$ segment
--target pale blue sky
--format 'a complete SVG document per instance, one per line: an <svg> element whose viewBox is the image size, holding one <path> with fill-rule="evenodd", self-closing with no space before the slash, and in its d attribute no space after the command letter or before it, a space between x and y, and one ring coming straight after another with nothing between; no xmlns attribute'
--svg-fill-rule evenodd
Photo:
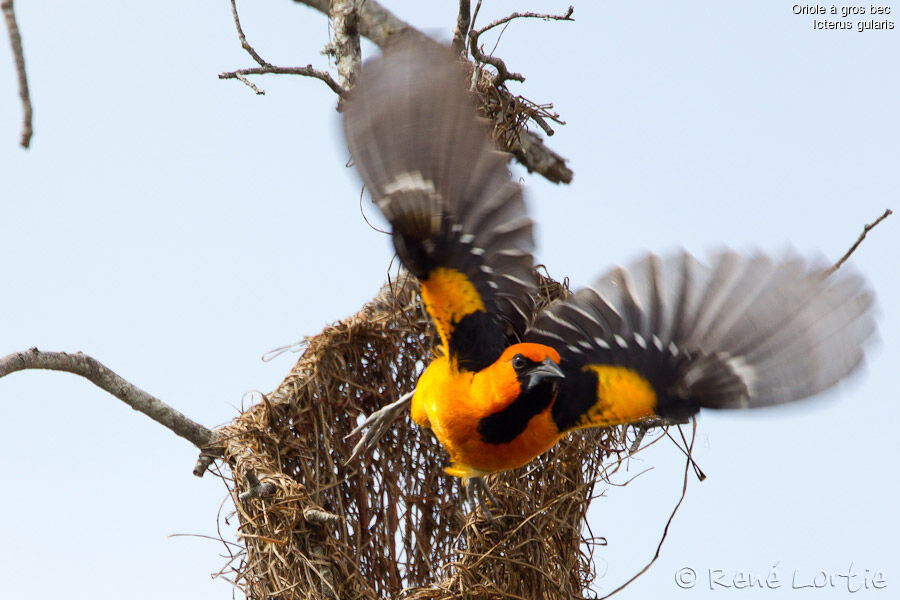
<svg viewBox="0 0 900 600"><path fill-rule="evenodd" d="M0 247L3 293L0 302L0 355L36 346L46 350L84 351L205 425L231 420L245 391L274 389L297 357L289 354L264 364L259 356L353 312L379 289L392 256L387 238L370 230L358 212L358 179L348 169L332 93L318 80L275 76L255 80L268 94L259 98L239 82L217 80L218 72L252 65L237 41L227 1L17 3L35 108L33 149L18 149L20 112L8 46L0 42ZM550 142L576 172L572 186L554 186L519 169L537 222L538 260L577 285L647 249L687 248L698 253L722 245L839 257L867 223L897 203L900 166L900 31L826 32L812 30L812 17L792 15L790 2L645 1L641 2L576 2L574 23L515 22L504 34L498 53L528 80L510 87L538 102L553 102L567 123ZM846 590L789 590L795 569L801 583L819 571L883 570L890 590L900 587L896 472L900 344L899 217L894 216L872 233L852 260L879 296L881 340L863 373L819 402L746 414L703 414L695 455L709 479L691 486L656 566L619 597L843 597ZM207 575L224 564L214 541L165 537L175 532L214 535L216 515L225 492L219 480L191 476L195 449L76 376L29 371L0 380L0 469L2 473L0 575L8 598L228 598L232 587ZM681 486L682 462L674 446L663 442L631 463L631 473L654 467L625 488L611 487L593 509L591 527L610 542L599 554L598 594L614 589L648 560ZM276 64L325 66L326 19L286 0L241 5L245 33L264 57ZM447 40L457 3L447 2L385 2L413 24ZM711 590L703 578L710 568L763 574L778 561L781 591ZM486 1L482 23L515 10L564 11L569 2ZM697 588L682 592L673 579L681 566L701 573Z"/></svg>

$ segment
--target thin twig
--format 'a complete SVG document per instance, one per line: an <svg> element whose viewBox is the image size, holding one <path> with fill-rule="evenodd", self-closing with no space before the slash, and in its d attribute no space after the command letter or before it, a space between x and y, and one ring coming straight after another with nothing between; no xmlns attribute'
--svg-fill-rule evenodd
<svg viewBox="0 0 900 600"><path fill-rule="evenodd" d="M693 436L690 445L686 439L683 430L680 425L677 428L683 443L683 448L670 434L668 429L665 430L665 435L669 437L676 446L690 461L695 474L700 482L705 481L706 475L695 461L692 456L691 448L693 443ZM696 418L692 418L694 429L694 435L696 431Z"/></svg>
<svg viewBox="0 0 900 600"><path fill-rule="evenodd" d="M342 96L347 92L327 72L316 70L310 64L305 67L279 67L275 66L267 67L260 67L240 69L234 71L219 73L218 79L233 79L242 80L242 76L251 75L274 74L283 74L298 75L316 78L324 82L337 94Z"/></svg>
<svg viewBox="0 0 900 600"><path fill-rule="evenodd" d="M889 216L893 214L892 210L887 208L881 216L871 223L865 225L862 232L852 246L847 251L830 269L830 273L837 271L850 257L856 250L866 237L868 233Z"/></svg>
<svg viewBox="0 0 900 600"><path fill-rule="evenodd" d="M11 354L0 359L0 378L18 371L36 369L63 371L75 374L85 378L124 402L134 409L144 414L200 448L206 456L222 456L222 448L217 445L215 432L193 421L175 409L129 382L95 359L82 353L71 354L60 352L43 352L34 347L27 351ZM195 470L195 475L203 475Z"/></svg>
<svg viewBox="0 0 900 600"><path fill-rule="evenodd" d="M259 54L247 40L241 24L235 0L230 0L233 19L242 48L248 53L259 66L258 68L247 68L218 74L219 79L235 79L250 87L257 95L264 95L265 91L254 84L245 77L249 75L272 74L290 74L306 76L319 79L326 83L337 95L344 96L345 88L338 84L327 72L316 70L310 65L303 67L278 67L267 61Z"/></svg>
<svg viewBox="0 0 900 600"><path fill-rule="evenodd" d="M474 28L474 24L477 20L482 4L482 0L477 0L476 6L473 13L469 29Z"/></svg>
<svg viewBox="0 0 900 600"><path fill-rule="evenodd" d="M233 18L241 44L244 49L260 66L267 67L272 67L272 65L263 59L247 41L241 25L236 5L236 0L231 0L231 6Z"/></svg>
<svg viewBox="0 0 900 600"><path fill-rule="evenodd" d="M33 118L33 111L28 84L22 42L14 10L13 0L2 0L0 4L5 20L12 51L17 74L19 93L23 109L23 121L20 145L24 148L29 148L31 138L33 134L32 122Z"/></svg>
<svg viewBox="0 0 900 600"><path fill-rule="evenodd" d="M688 484L690 468L693 462L691 455L696 435L696 419L694 417L691 441L687 451L688 458L685 465L683 478L683 482L681 494L667 521L653 557L641 570L625 582L608 594L598 600L606 600L620 591L629 585L648 571L650 567L654 564L660 555L661 549L667 536L670 526L685 497Z"/></svg>
<svg viewBox="0 0 900 600"><path fill-rule="evenodd" d="M522 74L509 71L504 61L500 58L484 54L478 45L478 39L481 31L472 29L468 34L471 54L476 61L483 64L489 64L493 66L497 72L494 78L494 85L498 86L509 80L524 82L525 78Z"/></svg>
<svg viewBox="0 0 900 600"><path fill-rule="evenodd" d="M498 26L509 22L517 18L537 18L547 21L554 20L575 21L572 17L574 10L574 6L569 6L567 10L564 14L558 15L529 12L515 12L503 18L495 20L479 30L478 29L479 36L489 30Z"/></svg>
<svg viewBox="0 0 900 600"><path fill-rule="evenodd" d="M376 226L371 222L366 214L364 209L363 198L364 194L365 186L361 186L359 201L359 207L360 213L364 220L367 225L373 230L382 234L391 235L391 232L386 230L381 229Z"/></svg>
<svg viewBox="0 0 900 600"><path fill-rule="evenodd" d="M244 547L240 544L236 543L227 541L217 537L207 535L199 534L176 533L174 534L170 534L166 536L167 539L171 538L186 537L202 539L205 539L222 543L241 549Z"/></svg>
<svg viewBox="0 0 900 600"><path fill-rule="evenodd" d="M265 91L257 86L252 82L242 75L242 74L235 72L235 78L243 83L249 87L258 95L265 95Z"/></svg>
<svg viewBox="0 0 900 600"><path fill-rule="evenodd" d="M486 32L495 27L506 24L517 18L539 18L545 20L554 20L575 21L572 17L574 6L569 6L568 10L561 15L527 12L515 12L503 18L493 21L483 28L470 30L468 36L470 43L470 51L474 59L479 62L490 64L498 71L493 83L498 86L508 80L513 80L522 82L526 79L520 73L511 73L502 60L491 55L485 55L478 45L479 37Z"/></svg>

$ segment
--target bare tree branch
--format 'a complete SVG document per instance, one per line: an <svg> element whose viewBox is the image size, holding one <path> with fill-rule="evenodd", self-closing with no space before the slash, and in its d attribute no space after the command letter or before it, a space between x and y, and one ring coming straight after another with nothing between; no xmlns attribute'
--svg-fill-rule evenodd
<svg viewBox="0 0 900 600"><path fill-rule="evenodd" d="M407 23L397 17L374 0L366 0L358 6L359 28L359 33L380 47L387 45L397 34L405 32L425 36L423 34ZM315 9L326 15L330 15L331 0L292 0L296 3L303 4Z"/></svg>
<svg viewBox="0 0 900 600"><path fill-rule="evenodd" d="M494 85L498 86L509 80L524 82L525 78L522 74L509 71L504 61L500 58L484 54L478 45L478 41L479 31L473 29L469 31L469 49L472 56L477 62L489 64L493 66L497 72L494 78Z"/></svg>
<svg viewBox="0 0 900 600"><path fill-rule="evenodd" d="M224 448L217 444L218 440L215 436L210 447L201 451L201 453L192 472L196 477L202 477L217 458L221 458L224 452ZM214 431L214 436L216 435Z"/></svg>
<svg viewBox="0 0 900 600"><path fill-rule="evenodd" d="M331 15L334 27L334 42L329 48L336 60L340 84L346 90L350 90L355 84L361 69L361 56L357 0L331 0Z"/></svg>
<svg viewBox="0 0 900 600"><path fill-rule="evenodd" d="M17 74L19 93L23 108L23 123L20 144L23 148L29 148L33 131L32 126L33 112L28 85L22 42L14 10L13 0L2 0L0 4L5 20Z"/></svg>
<svg viewBox="0 0 900 600"><path fill-rule="evenodd" d="M555 183L570 183L574 173L566 166L565 161L560 155L546 147L542 139L537 134L523 130L518 137L518 142L511 149L512 154L531 172L535 172ZM359 33L380 47L385 47L400 34L427 37L423 33L397 17L374 0L366 0L358 6L359 26ZM324 14L329 15L330 0L292 0L298 4L302 4L315 9ZM501 87L498 92L509 102L513 101L513 96L506 89Z"/></svg>
<svg viewBox="0 0 900 600"><path fill-rule="evenodd" d="M326 83L339 97L344 95L345 89L340 85L326 72L315 69L310 65L303 67L278 67L265 60L253 47L247 40L242 27L236 5L236 0L230 0L233 18L241 45L259 66L258 68L247 68L218 74L219 79L235 79L250 87L257 95L264 95L265 91L248 80L246 75L277 74L288 74L305 76L319 79Z"/></svg>
<svg viewBox="0 0 900 600"><path fill-rule="evenodd" d="M515 12L503 18L495 20L484 27L478 30L478 34L481 35L489 30L518 18L535 18L547 21L554 20L575 21L571 18L575 7L570 5L565 13L561 15L557 15L531 12Z"/></svg>
<svg viewBox="0 0 900 600"><path fill-rule="evenodd" d="M850 257L856 250L871 230L888 217L894 213L888 207L881 216L871 223L865 225L863 231L855 242L847 251L831 268L832 273L838 270Z"/></svg>
<svg viewBox="0 0 900 600"><path fill-rule="evenodd" d="M542 139L534 132L523 130L519 134L518 139L519 143L517 147L513 148L513 153L522 165L526 167L529 172L536 172L555 183L570 183L574 173L565 164L565 159L545 146Z"/></svg>
<svg viewBox="0 0 900 600"><path fill-rule="evenodd" d="M452 44L456 51L461 55L465 56L466 42L471 23L471 5L470 0L460 0L460 7Z"/></svg>
<svg viewBox="0 0 900 600"><path fill-rule="evenodd" d="M122 378L97 360L82 353L71 354L60 352L43 352L34 347L27 351L11 354L0 359L0 378L18 371L36 369L63 371L82 376L127 404L132 408L144 414L198 447L208 456L221 456L223 450L216 445L216 433L195 422L165 403ZM197 473L195 468L195 475L202 476L203 472Z"/></svg>
<svg viewBox="0 0 900 600"><path fill-rule="evenodd" d="M257 86L252 82L241 74L237 72L233 72L234 78L240 81L250 88L258 95L265 95L265 90Z"/></svg>
<svg viewBox="0 0 900 600"><path fill-rule="evenodd" d="M240 69L234 71L219 73L218 79L233 79L244 81L244 76L249 75L276 74L283 74L298 75L316 78L321 80L327 84L336 94L343 96L346 92L327 72L316 70L310 64L305 67L260 67ZM254 86L250 86L259 94L264 94L265 92Z"/></svg>
<svg viewBox="0 0 900 600"><path fill-rule="evenodd" d="M263 59L247 41L241 25L236 5L236 0L230 0L233 18L241 44L245 51L262 67L271 67L272 65Z"/></svg>
<svg viewBox="0 0 900 600"><path fill-rule="evenodd" d="M506 24L517 18L537 18L545 20L554 20L575 21L571 17L574 11L574 7L570 5L565 13L561 15L557 15L529 12L516 12L490 23L486 26L477 30L473 28L468 33L471 54L476 61L493 65L497 71L494 81L495 85L500 85L508 80L523 81L526 79L521 74L509 72L504 62L500 59L491 55L484 55L478 45L480 36L491 29L501 25ZM481 4L480 0L476 9L476 17Z"/></svg>
<svg viewBox="0 0 900 600"><path fill-rule="evenodd" d="M541 128L548 136L552 136L555 132L552 128L547 122L544 117L536 114L532 114L530 118L541 127ZM559 123L565 125L565 122L560 120L557 114L554 120Z"/></svg>

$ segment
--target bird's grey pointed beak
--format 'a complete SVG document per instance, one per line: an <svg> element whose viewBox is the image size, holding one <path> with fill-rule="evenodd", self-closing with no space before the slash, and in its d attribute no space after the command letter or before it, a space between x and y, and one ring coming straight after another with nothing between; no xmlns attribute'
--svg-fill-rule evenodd
<svg viewBox="0 0 900 600"><path fill-rule="evenodd" d="M543 380L548 378L555 379L561 379L565 377L564 373L558 364L548 358L538 365L529 373L528 388L531 389Z"/></svg>

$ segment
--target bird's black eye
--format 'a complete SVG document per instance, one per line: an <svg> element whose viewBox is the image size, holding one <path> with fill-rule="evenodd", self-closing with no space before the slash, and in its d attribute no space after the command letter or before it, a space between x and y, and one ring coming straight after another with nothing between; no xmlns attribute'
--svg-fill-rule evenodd
<svg viewBox="0 0 900 600"><path fill-rule="evenodd" d="M524 369L528 364L528 359L521 354L518 354L513 357L512 362L513 368L518 371Z"/></svg>

